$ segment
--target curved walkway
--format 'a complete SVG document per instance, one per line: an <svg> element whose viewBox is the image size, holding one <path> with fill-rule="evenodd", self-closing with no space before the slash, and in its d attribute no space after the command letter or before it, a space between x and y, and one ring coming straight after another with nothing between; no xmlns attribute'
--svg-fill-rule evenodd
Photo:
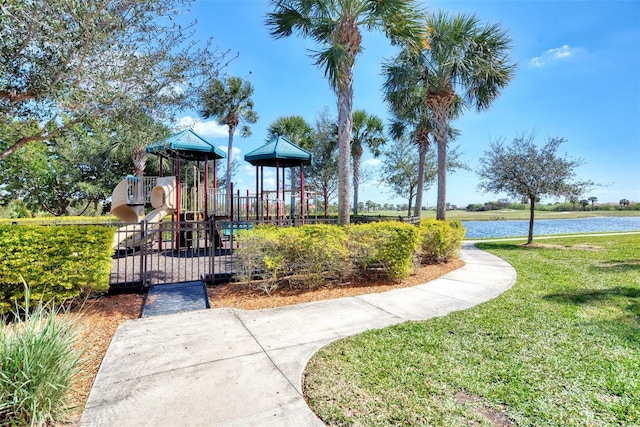
<svg viewBox="0 0 640 427"><path fill-rule="evenodd" d="M465 242L461 256L467 265L438 279L422 285L379 293L256 311L229 309L215 309L131 320L120 326L116 333L99 370L81 420L83 426L318 426L324 425L308 407L302 396L302 372L312 355L331 341L367 330L413 320L423 320L468 308L497 296L512 286L516 278L515 270L506 262Z"/></svg>

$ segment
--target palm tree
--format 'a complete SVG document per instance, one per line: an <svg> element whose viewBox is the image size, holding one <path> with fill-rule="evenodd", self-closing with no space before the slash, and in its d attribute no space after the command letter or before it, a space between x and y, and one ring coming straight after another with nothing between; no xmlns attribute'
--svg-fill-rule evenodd
<svg viewBox="0 0 640 427"><path fill-rule="evenodd" d="M324 69L324 72L337 96L338 116L339 164L338 216L340 224L348 225L350 221L349 215L350 141L352 126L353 94L353 72L357 55L361 52L362 30L383 30L393 44L404 43L417 50L422 38L423 28L419 19L419 13L413 0L271 0L274 11L267 16L267 24L270 28L272 36L279 38L290 36L295 31L313 39L323 48L312 55L316 64Z"/></svg>
<svg viewBox="0 0 640 427"><path fill-rule="evenodd" d="M430 144L429 136L432 130L432 124L429 111L424 101L426 97L426 89L422 81L418 79L406 79L411 73L420 71L417 67L405 68L403 63L385 63L383 67L383 72L386 76L384 87L386 101L390 104L391 110L394 116L391 123L390 132L391 137L396 140L407 138L418 146L419 157L418 170L418 184L414 212L414 216L420 216L424 191L426 155ZM405 85L410 81L417 80L417 84Z"/></svg>
<svg viewBox="0 0 640 427"><path fill-rule="evenodd" d="M230 76L225 80L214 78L201 97L201 115L206 119L213 116L220 125L226 125L228 129L227 167L225 184L227 188L227 210L231 205L231 180L233 159L232 158L233 136L241 121L245 124L240 128L240 137L247 137L252 134L248 124L256 123L258 116L254 109L254 104L251 98L254 90L250 82L244 81L239 77Z"/></svg>
<svg viewBox="0 0 640 427"><path fill-rule="evenodd" d="M397 57L394 62L409 72L395 83L407 87L421 83L427 88L425 102L430 112L433 125L433 135L438 147L438 180L437 219L446 219L446 186L447 150L449 131L449 122L460 102L460 108L472 106L478 111L487 109L513 77L515 65L510 62L509 51L511 41L506 32L496 24L481 24L477 16L462 14L451 17L442 11L427 17L428 37L419 55L415 55L412 51L405 49Z"/></svg>
<svg viewBox="0 0 640 427"><path fill-rule="evenodd" d="M266 138L268 142L279 136L283 136L295 144L305 149L309 149L312 143L314 132L313 127L301 116L293 115L295 116L282 116L275 120L267 129L267 136Z"/></svg>
<svg viewBox="0 0 640 427"><path fill-rule="evenodd" d="M353 124L351 146L351 153L353 165L353 186L354 190L353 199L353 213L357 215L358 211L358 194L360 178L360 165L365 146L370 150L374 157L378 157L381 153L380 148L386 142L382 120L377 116L368 114L363 110L355 110L352 119Z"/></svg>
<svg viewBox="0 0 640 427"><path fill-rule="evenodd" d="M598 200L598 197L592 196L587 199L587 200L591 202L592 208L592 210L595 210L595 205Z"/></svg>

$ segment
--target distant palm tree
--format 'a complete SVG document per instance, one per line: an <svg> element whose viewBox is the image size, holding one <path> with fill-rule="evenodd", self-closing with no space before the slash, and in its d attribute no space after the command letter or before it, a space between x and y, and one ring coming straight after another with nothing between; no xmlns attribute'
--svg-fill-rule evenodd
<svg viewBox="0 0 640 427"><path fill-rule="evenodd" d="M282 116L275 120L267 129L267 143L278 137L283 136L295 144L305 149L311 148L311 146L314 134L314 128L301 116L294 115L292 116Z"/></svg>
<svg viewBox="0 0 640 427"><path fill-rule="evenodd" d="M353 94L353 72L357 55L361 52L362 30L383 30L393 44L405 43L414 49L418 49L423 33L415 0L271 0L274 12L268 14L267 23L273 36L278 38L290 36L295 31L318 42L323 48L312 55L317 64L324 69L325 74L337 96L338 114L339 167L338 213L340 224L348 225L350 221L349 215L350 145L352 126Z"/></svg>
<svg viewBox="0 0 640 427"><path fill-rule="evenodd" d="M229 77L225 80L215 78L211 82L201 98L201 115L205 118L214 117L219 124L228 126L228 142L226 178L225 183L227 187L227 210L231 204L231 190L232 161L233 136L240 123L244 123L240 130L240 136L245 137L250 136L251 132L248 124L256 123L258 116L254 109L254 104L251 98L254 90L250 82L244 81L238 77Z"/></svg>
<svg viewBox="0 0 640 427"><path fill-rule="evenodd" d="M433 125L433 134L438 147L438 193L436 218L446 219L446 188L447 150L449 131L449 123L458 102L465 106L473 106L478 111L487 109L511 79L516 67L510 63L509 50L511 41L504 30L497 25L481 24L476 16L462 14L452 17L442 11L427 17L427 28L428 38L418 56L411 50L403 50L394 61L400 66L409 71L403 80L400 75L397 84L409 86L422 82L427 89L425 102L430 111Z"/></svg>
<svg viewBox="0 0 640 427"><path fill-rule="evenodd" d="M134 168L133 172L135 176L140 177L144 174L148 158L146 150L147 146L160 141L169 136L170 132L167 126L156 120L140 110L134 109L125 112L110 124L105 124L109 128L109 133L115 136L114 140L110 147L111 152L121 159L126 157L130 157Z"/></svg>
<svg viewBox="0 0 640 427"><path fill-rule="evenodd" d="M588 198L588 201L590 201L592 206L592 210L595 210L595 204L598 200L598 198L594 196L592 196Z"/></svg>
<svg viewBox="0 0 640 427"><path fill-rule="evenodd" d="M381 119L374 115L369 114L363 110L357 110L353 112L353 122L351 146L351 153L353 165L353 185L354 189L353 200L353 213L357 215L358 211L358 195L360 179L360 165L365 146L369 149L374 157L378 157L381 153L380 149L386 141L384 134L384 127Z"/></svg>

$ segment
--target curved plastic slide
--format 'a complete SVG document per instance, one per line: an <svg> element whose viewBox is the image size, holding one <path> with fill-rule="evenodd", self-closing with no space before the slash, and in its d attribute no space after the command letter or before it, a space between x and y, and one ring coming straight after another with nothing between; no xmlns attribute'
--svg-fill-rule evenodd
<svg viewBox="0 0 640 427"><path fill-rule="evenodd" d="M148 230L146 237L142 236L140 223L132 224L119 228L114 237L113 243L112 245L113 249L117 249L123 241L131 238L131 242L127 242L127 247L130 248L140 247L144 243L151 239L155 238L156 231L158 231L158 227L152 227L152 225L160 223L165 216L172 213L174 210L161 207L153 210L142 219L148 222Z"/></svg>
<svg viewBox="0 0 640 427"><path fill-rule="evenodd" d="M117 185L112 194L112 202L111 213L120 219L130 224L119 229L114 236L113 247L116 250L124 240L130 239L126 246L129 247L138 247L147 240L154 238L156 233L150 231L158 231L158 227L151 227L151 225L160 223L165 216L173 213L176 206L176 179L173 175L168 177L159 177L151 193L151 204L154 209L150 212L144 218L140 218L138 214L138 206L128 205L127 201L128 181L126 177ZM147 236L142 238L140 220L145 220L149 225Z"/></svg>
<svg viewBox="0 0 640 427"><path fill-rule="evenodd" d="M127 197L128 181L126 177L114 189L112 194L111 209L111 213L123 221L131 224L139 222L138 210L137 206L132 206L127 204Z"/></svg>

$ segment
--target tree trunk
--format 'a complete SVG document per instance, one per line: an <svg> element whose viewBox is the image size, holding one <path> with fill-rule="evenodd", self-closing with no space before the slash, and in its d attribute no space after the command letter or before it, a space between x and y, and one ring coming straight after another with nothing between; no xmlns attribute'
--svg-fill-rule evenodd
<svg viewBox="0 0 640 427"><path fill-rule="evenodd" d="M231 206L233 194L232 195L231 185L232 163L233 134L236 128L232 126L229 126L228 133L227 165L225 186L226 188L226 205L225 210L229 215L230 213L229 211Z"/></svg>
<svg viewBox="0 0 640 427"><path fill-rule="evenodd" d="M324 208L324 218L328 218L328 187L325 185L323 188Z"/></svg>
<svg viewBox="0 0 640 427"><path fill-rule="evenodd" d="M529 224L528 237L527 244L531 244L533 241L534 216L535 204L535 196L531 196L530 199L530 217Z"/></svg>
<svg viewBox="0 0 640 427"><path fill-rule="evenodd" d="M433 134L437 144L438 189L436 213L436 219L441 220L446 220L446 173L447 161L446 157L447 153L449 122L449 118L455 99L455 94L451 88L448 93L434 95L426 100L431 111L434 125Z"/></svg>
<svg viewBox="0 0 640 427"><path fill-rule="evenodd" d="M419 162L418 177L416 199L414 211L414 217L421 217L421 211L423 195L424 191L425 171L426 155L428 147L428 142L420 142L419 147Z"/></svg>
<svg viewBox="0 0 640 427"><path fill-rule="evenodd" d="M362 153L362 149L360 149L359 154L357 150L353 152L353 192L354 190L353 199L353 211L354 215L358 215L358 203L359 177L359 171Z"/></svg>
<svg viewBox="0 0 640 427"><path fill-rule="evenodd" d="M352 114L353 92L352 84L353 72L353 67L350 67L345 78L345 83L344 88L337 90L338 106L338 165L339 169L338 186L338 220L340 225L350 225L350 199L349 195L350 187L350 140L352 129Z"/></svg>

